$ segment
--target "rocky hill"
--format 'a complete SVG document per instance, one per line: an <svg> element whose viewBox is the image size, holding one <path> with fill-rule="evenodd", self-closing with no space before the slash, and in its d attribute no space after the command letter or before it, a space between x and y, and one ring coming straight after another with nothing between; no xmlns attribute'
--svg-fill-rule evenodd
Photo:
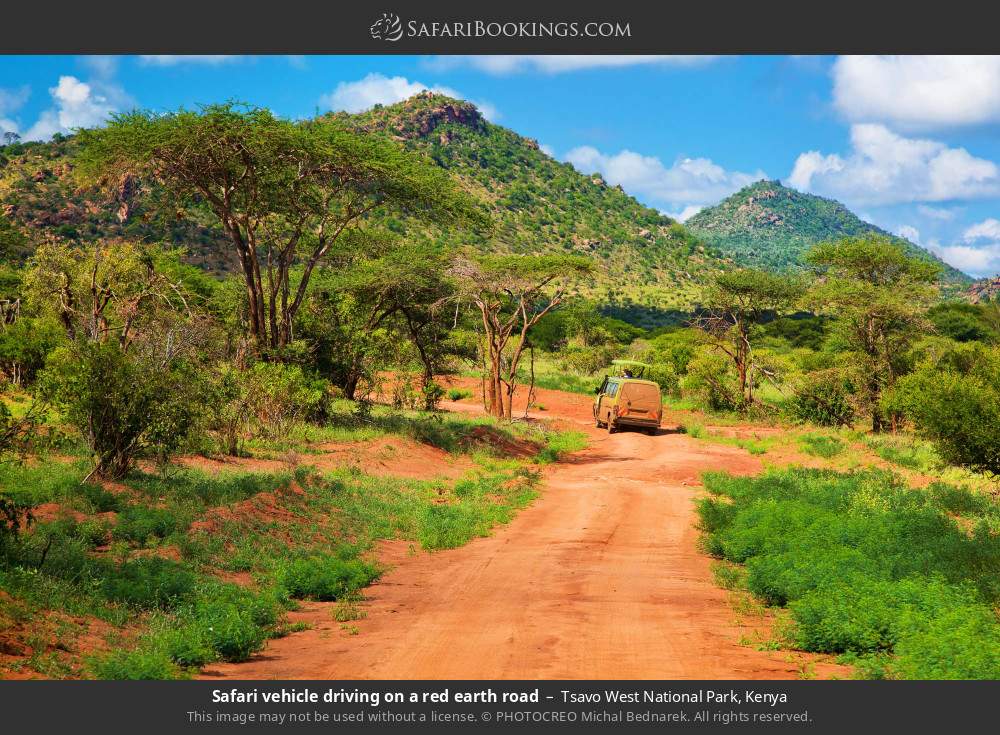
<svg viewBox="0 0 1000 735"><path fill-rule="evenodd" d="M398 104L355 115L337 113L333 117L356 129L393 138L451 172L469 192L488 204L499 226L489 241L470 233L446 229L433 231L404 218L381 214L377 223L409 237L427 237L439 242L521 253L562 252L588 255L598 263L598 272L588 289L609 300L622 300L666 307L688 304L707 277L727 265L683 226L596 177L587 176L543 153L535 141L487 121L473 104L425 92ZM24 242L7 236L6 259L23 259L41 237L57 237L84 241L98 238L125 237L185 246L192 262L219 273L237 267L211 217L183 216L158 203L158 194L132 181L120 181L111 196L75 188L73 173L74 138L57 136L52 142L0 146L0 218L0 249L10 224L28 236Z"/></svg>
<svg viewBox="0 0 1000 735"><path fill-rule="evenodd" d="M987 278L979 280L970 285L965 293L966 299L972 303L1000 303L1000 276L992 278Z"/></svg>
<svg viewBox="0 0 1000 735"><path fill-rule="evenodd" d="M703 210L687 221L687 228L739 264L784 270L798 268L805 251L817 242L872 233L894 237L877 227L860 219L840 202L800 192L775 181L762 180L740 190L715 206ZM965 274L943 263L926 250L903 238L895 237L910 253L943 264L945 281L965 285L973 280Z"/></svg>

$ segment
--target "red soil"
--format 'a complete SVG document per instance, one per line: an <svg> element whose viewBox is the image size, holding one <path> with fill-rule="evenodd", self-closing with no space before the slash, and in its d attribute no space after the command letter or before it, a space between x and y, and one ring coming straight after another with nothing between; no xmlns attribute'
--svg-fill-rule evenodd
<svg viewBox="0 0 1000 735"><path fill-rule="evenodd" d="M748 474L762 470L762 462L739 448L697 441L668 429L653 437L627 431L611 435L593 428L588 397L539 389L537 399L547 410L530 412L533 418L550 417L588 432L591 446L546 469L543 496L508 525L459 549L433 553L417 552L410 542L383 543L378 554L394 568L364 592L366 618L342 626L332 619L333 604L308 603L290 616L293 622L309 622L313 628L271 642L266 651L244 664L219 664L204 673L205 678L316 678L320 679L507 678L704 678L769 679L796 678L802 665L814 665L817 659L800 654L761 651L739 644L739 637L754 633L738 623L724 591L713 584L709 559L698 550L694 506L701 471L719 469ZM477 397L444 404L450 410L480 412L482 403ZM818 675L844 672L842 668L820 663ZM453 385L478 389L478 380L454 379ZM443 471L443 464L423 468L429 476ZM514 408L523 414L523 397Z"/></svg>

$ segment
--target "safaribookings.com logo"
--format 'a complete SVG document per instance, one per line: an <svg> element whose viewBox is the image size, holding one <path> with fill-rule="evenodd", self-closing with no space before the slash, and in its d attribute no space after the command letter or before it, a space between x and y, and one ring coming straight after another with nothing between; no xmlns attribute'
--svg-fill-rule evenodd
<svg viewBox="0 0 1000 735"><path fill-rule="evenodd" d="M390 42L398 41L405 36L409 38L502 38L608 38L631 37L630 23L621 21L556 21L492 22L480 20L467 21L427 22L412 20L403 23L397 14L385 13L369 27L372 39Z"/></svg>

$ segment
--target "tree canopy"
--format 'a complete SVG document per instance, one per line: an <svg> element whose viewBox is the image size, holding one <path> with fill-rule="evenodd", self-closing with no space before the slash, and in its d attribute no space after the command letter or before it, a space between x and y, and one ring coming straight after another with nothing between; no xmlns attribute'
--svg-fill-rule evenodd
<svg viewBox="0 0 1000 735"><path fill-rule="evenodd" d="M295 122L279 119L266 110L229 103L164 114L136 111L115 116L106 127L80 132L79 170L85 179L119 187L128 177L151 178L167 189L181 209L206 209L218 219L238 257L245 282L249 332L261 348L281 349L293 340L293 322L305 296L313 270L347 231L360 225L371 211L383 207L453 226L486 227L489 221L445 172L382 136L353 133L331 118ZM290 276L294 265L301 266L296 284Z"/></svg>

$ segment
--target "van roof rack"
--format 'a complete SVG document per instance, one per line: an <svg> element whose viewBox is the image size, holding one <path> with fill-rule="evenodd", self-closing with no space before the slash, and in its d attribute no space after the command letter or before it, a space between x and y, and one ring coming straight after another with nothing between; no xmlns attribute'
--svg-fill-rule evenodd
<svg viewBox="0 0 1000 735"><path fill-rule="evenodd" d="M651 365L639 361L626 359L616 359L611 361L612 366L616 369L616 377L633 377L640 380L647 369L651 369ZM626 370L630 375L625 375Z"/></svg>

